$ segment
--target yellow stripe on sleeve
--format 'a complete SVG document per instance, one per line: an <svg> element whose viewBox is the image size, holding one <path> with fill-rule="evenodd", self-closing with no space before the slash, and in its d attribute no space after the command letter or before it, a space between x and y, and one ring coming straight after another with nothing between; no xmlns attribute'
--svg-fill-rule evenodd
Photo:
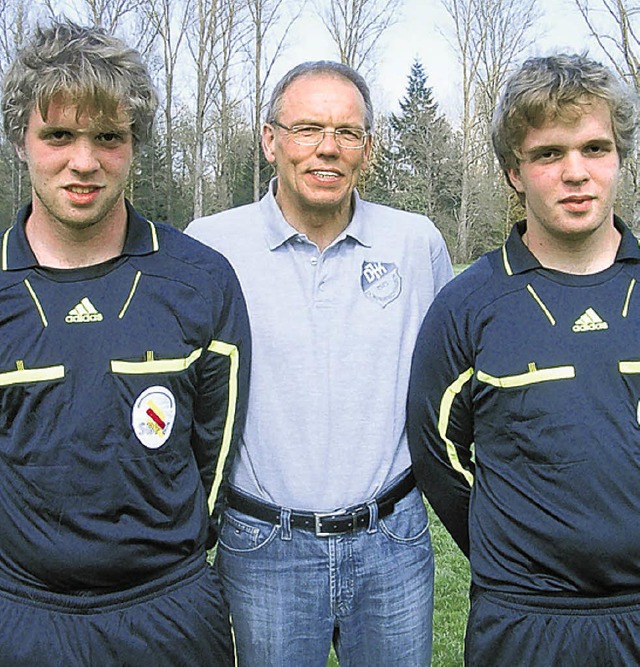
<svg viewBox="0 0 640 667"><path fill-rule="evenodd" d="M444 392L440 405L440 410L438 422L438 430L441 437L446 445L448 457L453 468L462 475L470 486L473 486L474 478L471 472L463 467L458 456L454 443L447 436L447 428L450 419L453 402L464 386L473 376L474 372L474 368L469 368L458 377Z"/></svg>
<svg viewBox="0 0 640 667"><path fill-rule="evenodd" d="M221 448L217 463L212 487L208 501L210 513L213 511L215 503L222 480L223 472L230 450L235 418L238 390L239 351L237 346L219 341L212 341L208 348L209 351L224 356L228 356L230 361L229 382L229 395L228 406L223 435Z"/></svg>

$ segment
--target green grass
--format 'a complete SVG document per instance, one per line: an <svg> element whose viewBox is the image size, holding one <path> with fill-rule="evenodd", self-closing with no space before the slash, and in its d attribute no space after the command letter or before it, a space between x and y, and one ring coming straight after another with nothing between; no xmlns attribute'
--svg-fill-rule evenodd
<svg viewBox="0 0 640 667"><path fill-rule="evenodd" d="M429 506L428 508L431 524L431 531L435 562L434 627L434 637L432 667L461 667L463 663L463 640L468 610L469 570L468 561L462 554ZM326 667L338 667L338 662L332 650Z"/></svg>
<svg viewBox="0 0 640 667"><path fill-rule="evenodd" d="M429 507L436 570L434 600L434 638L432 667L459 667L463 665L463 640L469 606L468 592L470 579L468 562L432 510Z"/></svg>
<svg viewBox="0 0 640 667"><path fill-rule="evenodd" d="M470 265L471 264L467 263L465 264L453 264L454 274L457 275L470 266Z"/></svg>

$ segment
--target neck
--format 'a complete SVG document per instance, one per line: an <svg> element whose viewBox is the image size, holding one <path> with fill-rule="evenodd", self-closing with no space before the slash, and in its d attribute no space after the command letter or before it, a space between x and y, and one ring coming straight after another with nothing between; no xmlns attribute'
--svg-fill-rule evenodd
<svg viewBox="0 0 640 667"><path fill-rule="evenodd" d="M335 208L325 207L327 208L311 207L305 209L299 208L279 199L276 192L276 200L286 221L299 232L303 234L322 251L332 243L347 227L352 217L352 208L351 201L348 201L346 206L342 206Z"/></svg>
<svg viewBox="0 0 640 667"><path fill-rule="evenodd" d="M538 237L527 230L521 239L540 263L544 267L571 274L593 274L604 270L614 264L620 242L621 236L617 229L611 224L599 234L594 234L585 238L565 239Z"/></svg>
<svg viewBox="0 0 640 667"><path fill-rule="evenodd" d="M120 255L124 244L127 230L126 211L123 204L122 210L99 222L84 228L75 228L34 211L27 220L25 229L26 237L33 252L40 265L52 268L68 269L79 268L99 264Z"/></svg>

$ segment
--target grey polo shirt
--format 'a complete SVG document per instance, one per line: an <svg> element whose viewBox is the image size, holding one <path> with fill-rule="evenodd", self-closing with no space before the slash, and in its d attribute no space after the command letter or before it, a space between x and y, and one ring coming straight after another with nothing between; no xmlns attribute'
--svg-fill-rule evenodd
<svg viewBox="0 0 640 667"><path fill-rule="evenodd" d="M405 407L411 357L420 324L435 295L454 274L442 235L428 218L363 201L354 193L354 215L348 227L324 252L286 222L273 196L276 181L272 181L269 192L260 202L195 220L185 231L224 254L236 270L247 302L252 334L252 372L247 422L230 480L235 487L262 500L285 507L323 512L352 506L373 497L411 465L405 431Z"/></svg>

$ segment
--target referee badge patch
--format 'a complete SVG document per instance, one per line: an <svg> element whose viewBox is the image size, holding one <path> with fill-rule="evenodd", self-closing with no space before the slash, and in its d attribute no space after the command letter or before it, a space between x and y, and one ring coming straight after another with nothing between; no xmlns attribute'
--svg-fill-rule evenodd
<svg viewBox="0 0 640 667"><path fill-rule="evenodd" d="M398 267L393 263L389 263L370 261L365 261L362 265L362 270L360 282L364 295L368 298L379 304L383 308L393 301L400 295L402 287L402 279L398 271Z"/></svg>
<svg viewBox="0 0 640 667"><path fill-rule="evenodd" d="M168 439L171 433L175 419L176 411L176 405L175 398L169 389L161 386L152 386L143 391L135 401L132 411L132 427L139 441L146 447L150 449L156 449L162 446Z"/></svg>

